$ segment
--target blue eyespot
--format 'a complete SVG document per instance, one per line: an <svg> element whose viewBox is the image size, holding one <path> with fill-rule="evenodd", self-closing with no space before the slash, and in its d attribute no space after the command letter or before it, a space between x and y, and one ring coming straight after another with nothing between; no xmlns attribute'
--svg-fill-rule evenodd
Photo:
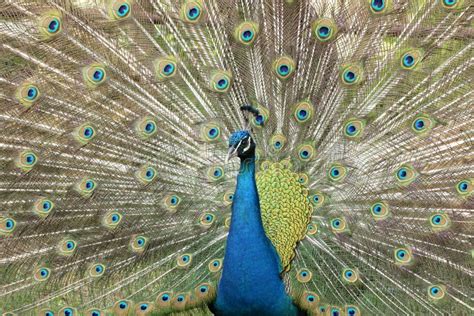
<svg viewBox="0 0 474 316"><path fill-rule="evenodd" d="M150 134L154 132L156 127L156 124L153 122L147 122L145 126L145 132L148 134Z"/></svg>
<svg viewBox="0 0 474 316"><path fill-rule="evenodd" d="M322 27L318 28L318 35L322 38L326 38L330 35L330 31L329 27L325 26L320 26Z"/></svg>
<svg viewBox="0 0 474 316"><path fill-rule="evenodd" d="M112 222L116 223L120 218L117 214L113 214L111 218L112 220Z"/></svg>
<svg viewBox="0 0 474 316"><path fill-rule="evenodd" d="M86 127L84 130L83 135L86 139L90 139L94 134L94 130L90 127Z"/></svg>
<svg viewBox="0 0 474 316"><path fill-rule="evenodd" d="M308 295L306 298L308 302L314 302L315 301L315 297L312 295Z"/></svg>
<svg viewBox="0 0 474 316"><path fill-rule="evenodd" d="M123 301L122 300L119 304L119 308L122 309L126 309L128 306L127 302Z"/></svg>
<svg viewBox="0 0 474 316"><path fill-rule="evenodd" d="M42 278L46 278L49 274L49 273L48 269L43 268L41 269L40 270L40 274Z"/></svg>
<svg viewBox="0 0 474 316"><path fill-rule="evenodd" d="M73 310L71 308L68 308L64 309L64 315L67 316L73 316L74 314Z"/></svg>
<svg viewBox="0 0 474 316"><path fill-rule="evenodd" d="M188 262L189 258L189 256L188 255L184 255L183 257L182 255L182 261L184 262Z"/></svg>
<svg viewBox="0 0 474 316"><path fill-rule="evenodd" d="M94 311L96 310L92 311L91 316L101 316L101 313L98 311Z"/></svg>
<svg viewBox="0 0 474 316"><path fill-rule="evenodd" d="M405 168L401 168L397 173L397 177L401 180L402 180L406 179L407 175L407 170Z"/></svg>
<svg viewBox="0 0 474 316"><path fill-rule="evenodd" d="M44 212L48 212L51 208L52 205L50 201L44 201L42 205L42 207Z"/></svg>
<svg viewBox="0 0 474 316"><path fill-rule="evenodd" d="M399 249L396 253L397 258L401 260L404 260L407 255L407 252L405 250L401 249Z"/></svg>
<svg viewBox="0 0 474 316"><path fill-rule="evenodd" d="M102 273L103 272L103 268L102 265L96 265L95 270L97 273Z"/></svg>
<svg viewBox="0 0 474 316"><path fill-rule="evenodd" d="M263 125L264 121L264 117L263 116L259 114L258 116L257 114L256 120L258 125Z"/></svg>
<svg viewBox="0 0 474 316"><path fill-rule="evenodd" d="M425 123L423 119L418 119L416 120L415 120L414 124L414 128L417 130L421 130L425 127Z"/></svg>
<svg viewBox="0 0 474 316"><path fill-rule="evenodd" d="M184 296L183 295L179 295L177 298L177 301L180 302L184 301Z"/></svg>
<svg viewBox="0 0 474 316"><path fill-rule="evenodd" d="M220 79L219 81L218 79L217 85L218 89L223 89L227 88L228 84L228 80L226 79Z"/></svg>
<svg viewBox="0 0 474 316"><path fill-rule="evenodd" d="M144 304L146 303L140 305L140 309L143 311L146 311L148 308L148 304Z"/></svg>
<svg viewBox="0 0 474 316"><path fill-rule="evenodd" d="M408 68L413 66L415 62L415 58L411 55L410 54L406 54L403 58L403 65Z"/></svg>
<svg viewBox="0 0 474 316"><path fill-rule="evenodd" d="M340 314L338 310L332 310L331 312L331 316L339 316Z"/></svg>
<svg viewBox="0 0 474 316"><path fill-rule="evenodd" d="M332 224L334 228L339 228L341 224L340 220L337 219L333 221Z"/></svg>
<svg viewBox="0 0 474 316"><path fill-rule="evenodd" d="M446 6L451 7L449 6L454 6L457 2L457 0L443 0L443 2Z"/></svg>
<svg viewBox="0 0 474 316"><path fill-rule="evenodd" d="M345 272L345 277L349 279L353 276L353 272L349 270Z"/></svg>
<svg viewBox="0 0 474 316"><path fill-rule="evenodd" d="M253 31L247 30L242 33L242 40L245 42L249 42L253 39L254 35Z"/></svg>
<svg viewBox="0 0 474 316"><path fill-rule="evenodd" d="M346 128L346 133L351 136L355 135L357 131L357 130L356 126L352 124L348 124Z"/></svg>
<svg viewBox="0 0 474 316"><path fill-rule="evenodd" d="M169 300L170 298L168 294L163 294L161 298L161 300L165 302Z"/></svg>
<svg viewBox="0 0 474 316"><path fill-rule="evenodd" d="M213 174L215 177L219 177L223 174L222 173L220 169L216 169Z"/></svg>
<svg viewBox="0 0 474 316"><path fill-rule="evenodd" d="M153 169L152 168L148 168L146 171L145 175L148 180L152 179L154 177L155 173Z"/></svg>
<svg viewBox="0 0 474 316"><path fill-rule="evenodd" d="M60 22L59 19L55 18L53 18L48 25L48 32L51 33L55 33L59 30L60 26Z"/></svg>
<svg viewBox="0 0 474 316"><path fill-rule="evenodd" d="M379 204L375 204L377 205L374 205L373 209L374 213L379 214L380 214L382 210L382 206Z"/></svg>
<svg viewBox="0 0 474 316"><path fill-rule="evenodd" d="M195 7L191 7L193 8L189 9L187 15L190 20L196 20L200 15L200 10L197 6Z"/></svg>
<svg viewBox="0 0 474 316"><path fill-rule="evenodd" d="M37 97L38 93L38 91L36 87L30 87L27 92L27 99L29 100L33 100Z"/></svg>
<svg viewBox="0 0 474 316"><path fill-rule="evenodd" d="M374 11L378 12L382 11L385 7L385 1L383 0L372 0L371 3L371 7Z"/></svg>
<svg viewBox="0 0 474 316"><path fill-rule="evenodd" d="M213 127L211 128L210 128L208 132L208 137L211 139L215 139L218 135L219 137L219 132L217 128Z"/></svg>
<svg viewBox="0 0 474 316"><path fill-rule="evenodd" d="M121 4L117 11L117 15L120 17L124 17L128 15L130 11L130 6L127 4Z"/></svg>
<svg viewBox="0 0 474 316"><path fill-rule="evenodd" d="M298 119L303 120L305 120L308 116L309 114L307 110L303 109L302 109L297 112Z"/></svg>
<svg viewBox="0 0 474 316"><path fill-rule="evenodd" d="M348 315L352 316L356 315L357 311L353 308L348 308L347 311Z"/></svg>
<svg viewBox="0 0 474 316"><path fill-rule="evenodd" d="M303 271L302 273L301 271L301 276L304 277L305 277L309 274L305 271Z"/></svg>
<svg viewBox="0 0 474 316"><path fill-rule="evenodd" d="M104 71L100 69L96 69L93 74L92 79L93 81L98 82L102 81L102 80L104 77Z"/></svg>
<svg viewBox="0 0 474 316"><path fill-rule="evenodd" d="M301 158L305 159L309 157L309 152L306 150L304 150L300 152L300 154Z"/></svg>
<svg viewBox="0 0 474 316"><path fill-rule="evenodd" d="M72 241L67 241L66 246L66 248L70 250L73 249L74 249L75 245L76 244Z"/></svg>
<svg viewBox="0 0 474 316"><path fill-rule="evenodd" d="M208 287L206 286L201 286L199 289L200 292L202 293L206 293L208 291Z"/></svg>
<svg viewBox="0 0 474 316"><path fill-rule="evenodd" d="M143 237L141 237L137 238L137 241L136 241L139 246L143 246L145 242L145 241Z"/></svg>
<svg viewBox="0 0 474 316"><path fill-rule="evenodd" d="M285 76L289 74L290 70L289 66L284 64L278 67L278 71L281 76Z"/></svg>
<svg viewBox="0 0 474 316"><path fill-rule="evenodd" d="M48 312L45 312L45 316L54 316L54 313L50 311L46 311Z"/></svg>
<svg viewBox="0 0 474 316"><path fill-rule="evenodd" d="M216 267L220 266L219 265L219 261L217 260L216 260L213 262L213 266Z"/></svg>
<svg viewBox="0 0 474 316"><path fill-rule="evenodd" d="M85 186L86 190L90 191L95 187L95 183L91 180L87 180Z"/></svg>
<svg viewBox="0 0 474 316"><path fill-rule="evenodd" d="M331 176L336 177L338 177L340 174L340 172L338 168L334 167L331 169Z"/></svg>
<svg viewBox="0 0 474 316"><path fill-rule="evenodd" d="M344 81L348 82L346 83L351 83L356 81L357 77L355 73L353 71L347 70L346 70L343 75L344 77Z"/></svg>
<svg viewBox="0 0 474 316"><path fill-rule="evenodd" d="M32 154L27 154L25 157L26 164L31 165L33 165L36 161L36 156Z"/></svg>
<svg viewBox="0 0 474 316"><path fill-rule="evenodd" d="M466 192L468 190L469 184L467 181L463 181L458 184L458 189L462 192Z"/></svg>
<svg viewBox="0 0 474 316"><path fill-rule="evenodd" d="M440 291L441 290L437 287L432 287L430 291L432 293L430 294L437 295Z"/></svg>
<svg viewBox="0 0 474 316"><path fill-rule="evenodd" d="M320 199L319 196L320 195L314 195L313 198L313 202L318 203Z"/></svg>
<svg viewBox="0 0 474 316"><path fill-rule="evenodd" d="M13 229L14 225L14 221L10 219L8 219L7 221L6 219L5 226L7 230L9 230Z"/></svg>
<svg viewBox="0 0 474 316"><path fill-rule="evenodd" d="M165 75L170 75L174 73L175 67L172 63L169 63L164 66L163 71Z"/></svg>
<svg viewBox="0 0 474 316"><path fill-rule="evenodd" d="M278 141L274 143L275 148L279 149L279 147L280 149L282 145L280 141Z"/></svg>

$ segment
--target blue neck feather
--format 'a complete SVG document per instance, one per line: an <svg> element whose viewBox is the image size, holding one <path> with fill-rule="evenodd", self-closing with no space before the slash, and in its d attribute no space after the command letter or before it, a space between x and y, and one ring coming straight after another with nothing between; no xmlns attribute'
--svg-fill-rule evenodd
<svg viewBox="0 0 474 316"><path fill-rule="evenodd" d="M287 294L280 276L280 260L271 242L265 234L262 222L255 176L255 159L251 158L241 162L240 170L237 181L237 187L233 198L231 225L227 241L222 276L218 288L214 310L217 315L296 315L297 311Z"/></svg>

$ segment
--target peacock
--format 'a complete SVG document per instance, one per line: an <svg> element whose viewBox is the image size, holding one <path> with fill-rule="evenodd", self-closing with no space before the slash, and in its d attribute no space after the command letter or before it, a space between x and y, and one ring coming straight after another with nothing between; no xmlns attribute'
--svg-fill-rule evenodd
<svg viewBox="0 0 474 316"><path fill-rule="evenodd" d="M53 316L160 315L263 315L276 316L311 315L344 316L371 315L474 315L474 164L473 5L467 0L2 0L0 10L0 314Z"/></svg>

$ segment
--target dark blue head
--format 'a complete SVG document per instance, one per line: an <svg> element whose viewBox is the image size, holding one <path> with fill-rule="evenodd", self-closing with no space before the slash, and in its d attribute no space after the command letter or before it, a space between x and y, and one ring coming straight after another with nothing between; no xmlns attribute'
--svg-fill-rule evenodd
<svg viewBox="0 0 474 316"><path fill-rule="evenodd" d="M238 156L242 160L249 158L253 158L255 155L255 148L256 146L249 132L245 130L240 130L232 133L229 139L229 151L227 156L226 161L234 156Z"/></svg>

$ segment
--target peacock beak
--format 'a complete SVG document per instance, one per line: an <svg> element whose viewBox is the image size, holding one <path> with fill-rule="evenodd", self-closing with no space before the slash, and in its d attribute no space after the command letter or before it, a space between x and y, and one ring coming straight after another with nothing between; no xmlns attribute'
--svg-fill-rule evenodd
<svg viewBox="0 0 474 316"><path fill-rule="evenodd" d="M239 147L230 147L226 157L225 160L225 164L227 164L230 159L236 156L237 156L237 148Z"/></svg>

